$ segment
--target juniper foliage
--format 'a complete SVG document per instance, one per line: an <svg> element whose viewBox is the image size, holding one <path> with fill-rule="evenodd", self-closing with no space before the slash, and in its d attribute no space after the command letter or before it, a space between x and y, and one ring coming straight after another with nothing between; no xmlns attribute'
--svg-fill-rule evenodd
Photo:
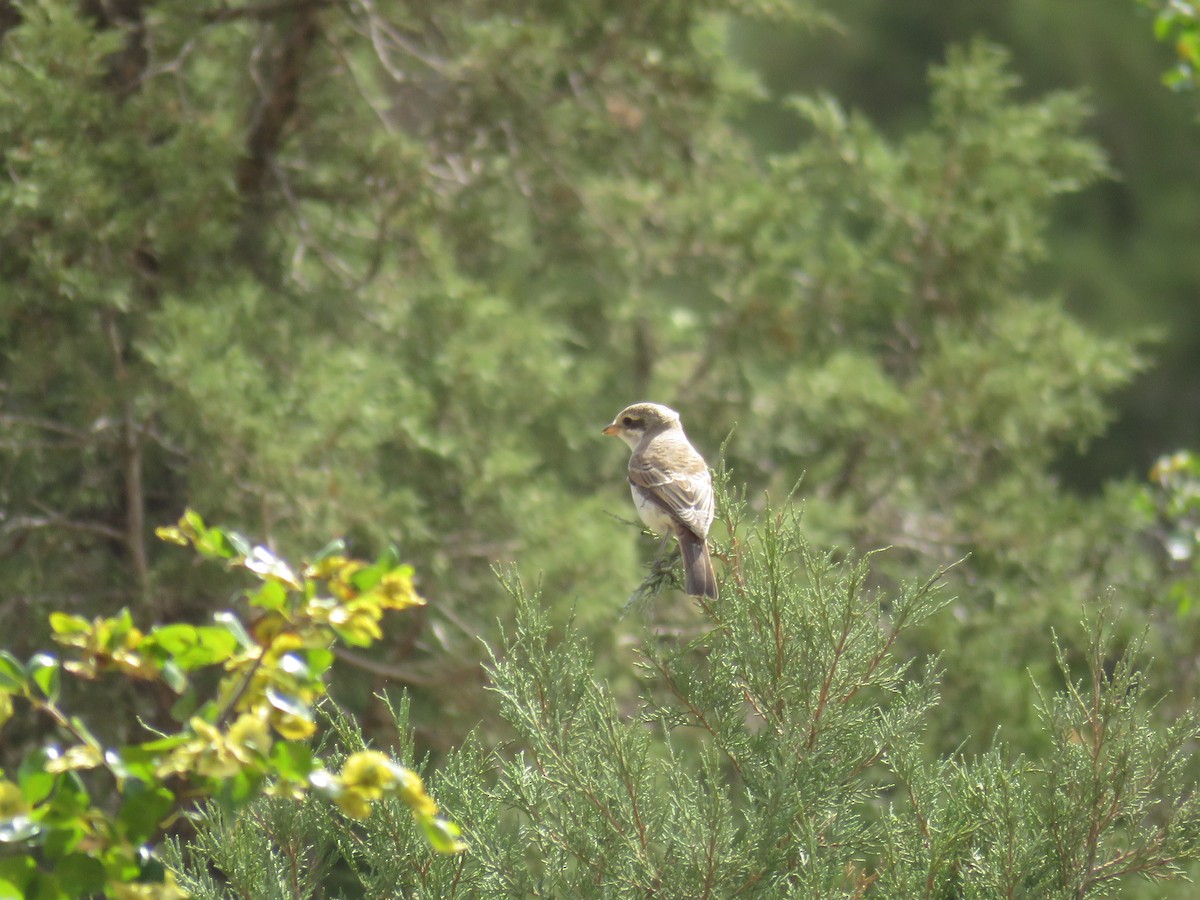
<svg viewBox="0 0 1200 900"><path fill-rule="evenodd" d="M804 537L799 514L787 506L743 522L744 507L725 503L720 554L728 569L721 600L685 614L660 607L680 600L665 590L647 612L641 640L626 649L626 664L639 670L637 695L619 693L599 677L594 649L575 626L555 627L543 599L510 573L503 580L516 608L516 626L491 653L487 668L492 696L514 739L494 749L472 737L427 775L438 802L465 827L470 852L441 860L427 851L399 805L364 822L298 815L266 802L251 813L265 822L255 853L294 860L298 846L320 861L335 846L342 878L326 887L278 896L541 897L1096 897L1110 894L1130 877L1169 878L1200 852L1200 808L1187 752L1200 736L1200 718L1191 713L1169 724L1141 694L1142 647L1117 648L1102 623L1091 623L1081 671L1065 645L1057 649L1066 690L1042 692L1041 723L1051 750L1042 757L1016 755L998 737L987 752L937 754L928 729L940 675L936 660L908 658L897 651L899 636L947 613L943 574L895 589L873 583L873 558L813 550ZM210 817L198 839L172 856L199 898L237 895L207 879L240 855L222 835L243 839L244 825ZM403 763L411 749L406 707L395 716ZM361 736L343 719L337 733L346 750L361 749Z"/></svg>

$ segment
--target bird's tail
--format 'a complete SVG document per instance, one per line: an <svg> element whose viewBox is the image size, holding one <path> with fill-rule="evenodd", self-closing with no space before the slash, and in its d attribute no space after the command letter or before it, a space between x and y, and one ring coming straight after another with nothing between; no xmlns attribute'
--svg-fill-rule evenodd
<svg viewBox="0 0 1200 900"><path fill-rule="evenodd" d="M706 541L698 537L686 529L682 529L678 537L683 559L685 576L685 591L689 596L704 597L715 600L718 596L716 579Z"/></svg>

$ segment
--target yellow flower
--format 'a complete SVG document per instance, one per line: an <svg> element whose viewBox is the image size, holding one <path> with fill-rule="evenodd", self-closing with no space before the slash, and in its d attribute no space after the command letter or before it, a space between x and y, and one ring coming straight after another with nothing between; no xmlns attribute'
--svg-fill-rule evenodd
<svg viewBox="0 0 1200 900"><path fill-rule="evenodd" d="M345 789L358 791L371 799L377 799L394 785L397 779L397 768L387 756L381 752L367 750L354 753L346 761L342 769L340 780Z"/></svg>
<svg viewBox="0 0 1200 900"><path fill-rule="evenodd" d="M398 794L401 800L412 810L415 815L424 816L434 816L437 812L437 805L425 791L423 781L419 775L406 768L400 768L398 774Z"/></svg>
<svg viewBox="0 0 1200 900"><path fill-rule="evenodd" d="M239 716L226 734L198 717L194 717L189 724L196 736L191 740L174 750L155 770L161 776L194 772L204 776L221 779L235 776L257 764L260 758L268 753L272 742L267 722L260 715L249 713Z"/></svg>
<svg viewBox="0 0 1200 900"><path fill-rule="evenodd" d="M343 812L352 818L361 820L369 817L372 810L372 803L356 791L344 791L334 796L334 801Z"/></svg>

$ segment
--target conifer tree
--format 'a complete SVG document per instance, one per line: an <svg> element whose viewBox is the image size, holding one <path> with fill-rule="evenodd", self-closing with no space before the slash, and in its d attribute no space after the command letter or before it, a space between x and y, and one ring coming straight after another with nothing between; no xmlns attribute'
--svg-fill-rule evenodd
<svg viewBox="0 0 1200 900"><path fill-rule="evenodd" d="M338 534L366 558L395 541L431 603L372 658L345 652L334 694L362 724L374 690L406 691L421 750L447 754L429 774L476 840L469 858L430 863L415 848L386 863L380 847L410 840L393 818L352 828L320 812L264 803L253 815L296 837L286 852L216 814L176 861L200 894L225 889L193 867L208 863L230 879L284 877L264 860L311 862L314 882L486 892L691 886L882 891L1043 890L1086 896L1125 871L1160 874L1192 852L1181 831L1155 832L1158 821L1191 822L1176 772L1199 686L1187 654L1197 629L1172 591L1189 584L1155 540L1191 515L1177 509L1187 478L1151 490L1123 481L1083 498L1059 486L1053 461L1104 430L1114 395L1146 362L1130 342L1099 337L1033 283L1054 204L1112 174L1085 129L1080 96L1024 92L1004 51L982 42L956 49L930 73L927 116L885 129L829 95L791 99L804 131L794 148L762 158L735 124L762 92L726 41L736 17L817 28L825 13L810 3L655 2L437 6L376 3L0 3L0 576L0 613L23 660L51 611L94 616L128 604L142 621L208 618L215 583L148 540L188 504L277 546L314 546ZM745 595L696 619L678 602L652 601L649 636L620 614L651 550L627 512L621 460L594 434L624 404L644 397L679 406L710 460L719 448L753 510L724 537L728 577ZM543 607L499 589L492 568L512 563L540 584ZM521 712L535 690L573 731L557 736ZM804 536L765 517L771 496L804 506ZM840 612L854 627L833 670L823 638ZM134 734L159 701L138 694L114 730ZM1158 663L1139 674L1108 651L1141 641ZM1132 702L1134 683L1162 705L1163 722ZM1089 665L1103 717L1083 720ZM786 596L788 622L762 632L772 603ZM943 569L940 609L918 586ZM1118 623L1109 644L1088 635L1097 618ZM337 740L352 753L360 729L344 721ZM495 648L489 694L480 673L486 645ZM516 732L511 758L491 755L500 738ZM633 814L644 791L655 818ZM851 561L890 545L868 568Z"/></svg>
<svg viewBox="0 0 1200 900"><path fill-rule="evenodd" d="M847 559L813 550L794 511L769 509L754 523L737 503L723 507L720 548L729 568L720 603L704 603L685 628L647 627L625 660L639 669L638 698L619 696L597 678L596 657L577 628L554 629L540 597L528 595L514 575L506 581L517 610L516 628L488 663L490 689L516 740L492 749L471 738L430 773L431 788L463 825L470 850L456 857L438 857L424 847L402 803L361 822L269 801L236 822L215 811L201 823L201 837L169 854L183 884L200 898L317 896L532 897L1099 897L1131 878L1168 879L1200 854L1200 810L1189 760L1200 726L1195 711L1173 722L1160 722L1142 688L1142 645L1117 648L1102 619L1088 623L1088 651L1078 668L1057 648L1063 690L1042 686L1037 710L1047 750L1037 756L1018 754L1000 740L985 752L938 755L928 713L939 703L936 660L904 658L900 636L948 613L943 571L923 582L880 591L869 584L873 558ZM407 707L394 712L402 763L412 762ZM340 719L335 730L345 753L363 749L361 734Z"/></svg>

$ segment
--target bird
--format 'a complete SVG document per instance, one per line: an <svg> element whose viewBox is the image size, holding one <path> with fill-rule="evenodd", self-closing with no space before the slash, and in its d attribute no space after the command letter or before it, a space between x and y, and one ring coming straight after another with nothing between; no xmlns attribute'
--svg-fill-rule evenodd
<svg viewBox="0 0 1200 900"><path fill-rule="evenodd" d="M716 599L719 594L707 543L707 536L714 514L714 497L711 472L701 455L690 443L683 430L679 414L663 404L640 402L624 408L601 433L621 438L632 450L628 468L628 478L634 503L642 520L650 530L664 537L664 543L672 537L678 541L684 562L685 590L689 596Z"/></svg>

